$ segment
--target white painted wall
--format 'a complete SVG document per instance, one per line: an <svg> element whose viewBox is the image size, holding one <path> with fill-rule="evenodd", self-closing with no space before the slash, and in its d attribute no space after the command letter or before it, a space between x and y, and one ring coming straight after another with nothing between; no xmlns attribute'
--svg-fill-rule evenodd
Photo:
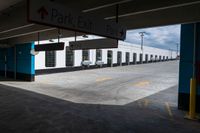
<svg viewBox="0 0 200 133"><path fill-rule="evenodd" d="M82 58L82 50L77 50L73 52L75 52L74 59L75 57L74 62L74 66L81 66Z"/></svg>
<svg viewBox="0 0 200 133"><path fill-rule="evenodd" d="M114 49L103 49L102 52L102 62L103 60L104 64L107 64L107 54L108 50L112 50L113 52L113 63L117 63L117 52L120 51L122 52L122 63L125 63L126 59L126 54L124 53L129 52L130 54L130 62L134 61L133 60L133 53L137 53L137 61L139 61L139 55L141 52L142 54L140 45L132 44L125 42L119 41L119 47ZM144 49L143 56L143 61L145 61L145 54L148 54L148 60L150 60L150 55L152 54L155 59L155 55L157 55L159 60L159 56L161 55L163 60L163 56L165 56L165 60L168 55L168 59L171 59L171 55L172 53L172 58L176 58L176 52L174 51L172 52L168 50L158 49L159 48L148 47L144 46L143 49ZM45 67L45 52L40 52L39 54L35 56L35 68L36 70L43 69L52 69L52 67L47 67ZM66 55L65 48L64 50L56 52L56 67L53 67L54 68L64 68L66 63L65 62L65 53ZM82 50L75 50L74 53L74 58L75 58L74 62L74 66L81 66L82 58ZM96 59L96 50L92 49L94 50L89 50L90 52L90 61L93 63L90 65L95 65ZM69 41L73 41L75 39L71 38L65 38L60 40L61 42L65 42L65 47L68 46L69 46ZM41 45L45 43L51 43L48 41L41 41L40 44ZM82 40L84 39L79 37L77 40ZM55 42L58 40L54 40ZM37 41L36 44L37 46Z"/></svg>

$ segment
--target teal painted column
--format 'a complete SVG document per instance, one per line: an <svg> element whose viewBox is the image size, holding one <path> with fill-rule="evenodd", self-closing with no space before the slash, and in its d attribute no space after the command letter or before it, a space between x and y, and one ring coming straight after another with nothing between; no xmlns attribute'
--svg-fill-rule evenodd
<svg viewBox="0 0 200 133"><path fill-rule="evenodd" d="M34 56L30 54L31 49L34 49L34 43L28 43L24 44L18 44L14 47L6 48L1 48L0 51L0 76L4 76L5 74L5 55L7 59L6 64L6 73L8 78L14 78L15 76L15 70L16 72L16 79L26 81L34 81L35 79L35 58ZM14 57L15 55L15 47L16 49L16 58ZM15 63L15 58L16 60L16 66Z"/></svg>
<svg viewBox="0 0 200 133"><path fill-rule="evenodd" d="M195 35L194 24L192 23L190 24L183 24L181 27L181 41L180 60L179 79L179 90L178 105L179 109L187 110L189 109L189 105L190 87L190 79L192 78L193 72L193 58ZM197 26L197 37L196 35L197 49L196 47L197 53L199 53L200 51L200 23L198 23ZM200 84L200 79L197 83L197 112L200 112L200 105L199 107L200 99L200 90L199 92ZM198 54L197 54L197 58L196 63L197 63L196 68L198 70L197 72L197 76L200 69L200 64L198 67L198 63L200 60L200 54ZM198 75L197 78L199 77Z"/></svg>
<svg viewBox="0 0 200 133"><path fill-rule="evenodd" d="M0 51L0 75L4 77L5 75L5 70L6 72L6 77L13 78L13 73L12 75L13 71L13 54L14 56L13 52L12 54L13 50L12 48L1 48ZM6 56L6 60L5 62L5 58ZM6 69L5 67L6 65Z"/></svg>
<svg viewBox="0 0 200 133"><path fill-rule="evenodd" d="M0 76L5 76L5 71L4 73L5 67L5 49L1 48L0 49Z"/></svg>
<svg viewBox="0 0 200 133"><path fill-rule="evenodd" d="M16 78L21 80L30 81L34 81L35 79L35 58L34 56L30 54L31 49L34 49L34 43L25 43L27 44L22 44L16 45L16 73L17 71L16 76Z"/></svg>

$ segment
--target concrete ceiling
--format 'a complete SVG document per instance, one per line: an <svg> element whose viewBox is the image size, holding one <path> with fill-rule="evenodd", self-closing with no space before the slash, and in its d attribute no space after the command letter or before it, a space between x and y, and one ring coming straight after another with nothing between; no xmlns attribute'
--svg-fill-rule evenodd
<svg viewBox="0 0 200 133"><path fill-rule="evenodd" d="M196 22L200 21L200 0L50 0L50 1L59 3L68 7L75 10L82 12L92 17L97 17L111 21L115 21L116 17L116 5L119 4L119 23L125 26L129 29L134 29L147 27L168 25L173 24L180 24L185 23ZM27 41L31 41L28 39L28 35L35 34L38 32L45 32L49 30L55 30L55 37L57 33L57 30L51 27L28 23L26 18L27 14L26 0L0 0L0 40L3 40L7 42L14 42L11 40L19 40L20 37L24 38L26 35ZM65 30L66 34L68 32L68 36L74 35L74 32Z"/></svg>
<svg viewBox="0 0 200 133"><path fill-rule="evenodd" d="M0 3L0 11L2 11L8 8L13 6L23 0L1 0Z"/></svg>

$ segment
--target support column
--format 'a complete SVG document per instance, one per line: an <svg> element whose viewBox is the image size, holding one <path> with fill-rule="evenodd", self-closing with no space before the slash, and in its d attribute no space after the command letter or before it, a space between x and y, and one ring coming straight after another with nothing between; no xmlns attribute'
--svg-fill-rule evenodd
<svg viewBox="0 0 200 133"><path fill-rule="evenodd" d="M5 67L4 63L5 65L4 53L4 49L2 48L0 48L0 76L4 77L4 65Z"/></svg>
<svg viewBox="0 0 200 133"><path fill-rule="evenodd" d="M29 43L25 44L20 44L16 45L16 69L15 67L16 71L16 79L27 81L34 81L35 79L35 58L34 56L30 54L31 49L34 49L34 43Z"/></svg>
<svg viewBox="0 0 200 133"><path fill-rule="evenodd" d="M197 54L196 57L197 57L196 60L195 67L193 67L194 52L195 46L194 44L196 43L196 53L199 53L200 51L200 23L197 23L196 27L197 29L195 32L195 24L191 23L193 24L183 24L181 27L181 41L180 60L179 80L179 91L178 104L178 108L183 110L187 110L189 109L190 89L190 80L193 76L194 75L193 73L195 69L197 70L195 75L199 75L198 73L200 69L200 65L198 65L200 61L200 54ZM199 112L200 112L200 104L199 106L200 100L200 90L199 92L200 84L200 78L197 77L197 92L196 107L196 111ZM196 37L195 35L196 33Z"/></svg>

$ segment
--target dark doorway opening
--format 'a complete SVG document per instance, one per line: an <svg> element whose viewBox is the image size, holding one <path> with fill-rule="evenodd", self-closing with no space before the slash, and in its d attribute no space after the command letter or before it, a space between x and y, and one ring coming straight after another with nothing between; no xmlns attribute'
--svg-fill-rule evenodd
<svg viewBox="0 0 200 133"><path fill-rule="evenodd" d="M146 54L145 57L145 63L148 63L148 54Z"/></svg>
<svg viewBox="0 0 200 133"><path fill-rule="evenodd" d="M113 65L113 51L109 50L108 49L107 58L107 66L112 67Z"/></svg>
<svg viewBox="0 0 200 133"><path fill-rule="evenodd" d="M74 66L74 51L70 50L69 47L66 47L66 66L69 67Z"/></svg>
<svg viewBox="0 0 200 133"><path fill-rule="evenodd" d="M122 53L123 52L119 51L117 53L117 65L121 66L122 64Z"/></svg>
<svg viewBox="0 0 200 133"><path fill-rule="evenodd" d="M135 53L133 53L133 64L136 64L137 62L137 54Z"/></svg>
<svg viewBox="0 0 200 133"><path fill-rule="evenodd" d="M163 57L159 56L159 61L163 61L162 60L161 58Z"/></svg>
<svg viewBox="0 0 200 133"><path fill-rule="evenodd" d="M130 53L128 52L126 52L126 64L129 65L130 63Z"/></svg>
<svg viewBox="0 0 200 133"><path fill-rule="evenodd" d="M144 63L143 62L143 54L140 54L140 64Z"/></svg>

